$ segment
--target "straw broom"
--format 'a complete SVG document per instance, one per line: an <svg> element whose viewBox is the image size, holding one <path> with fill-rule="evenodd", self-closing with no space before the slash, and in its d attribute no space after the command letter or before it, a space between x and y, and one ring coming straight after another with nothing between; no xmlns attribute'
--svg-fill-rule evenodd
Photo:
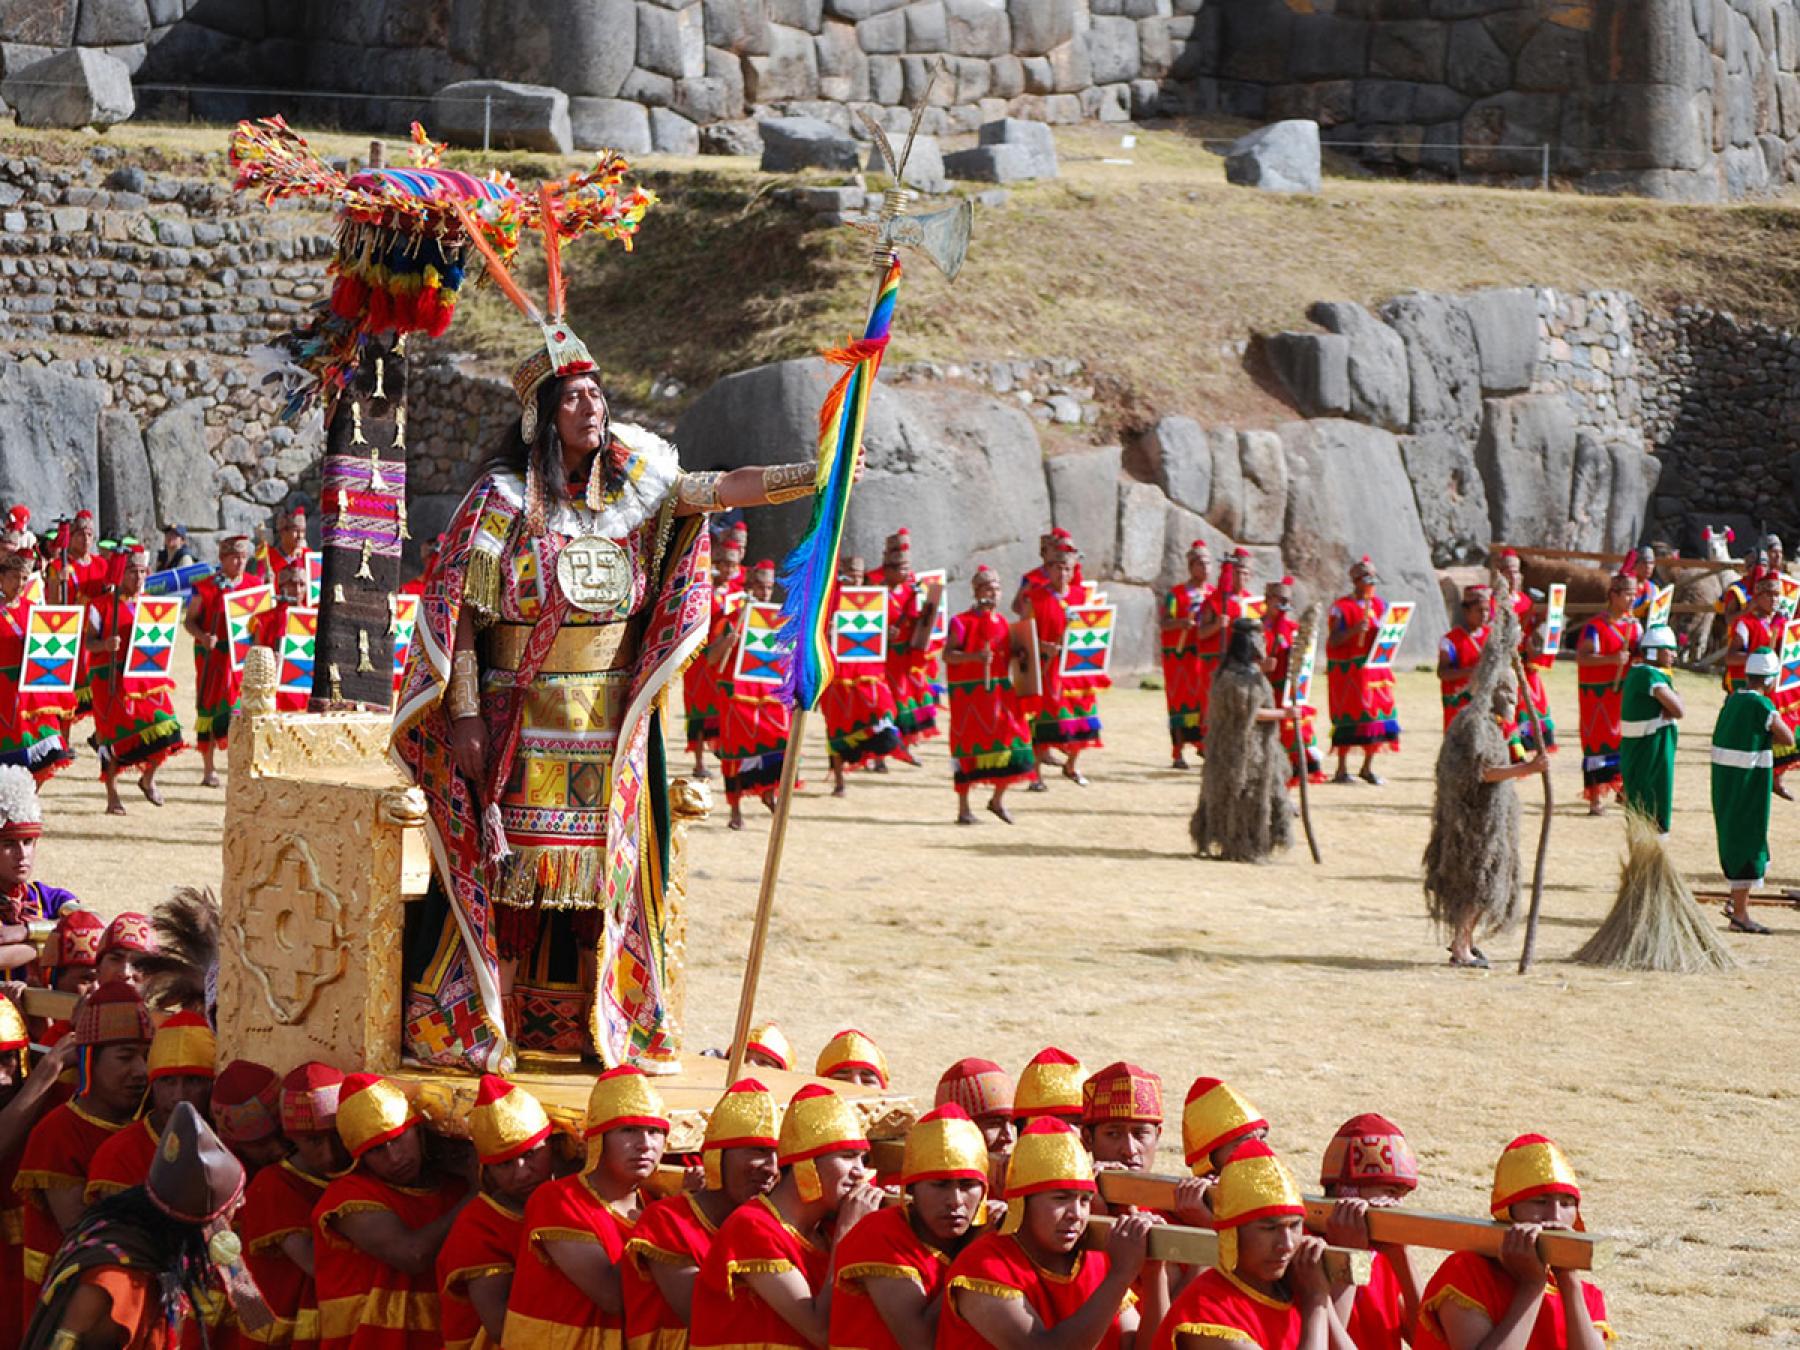
<svg viewBox="0 0 1800 1350"><path fill-rule="evenodd" d="M1738 964L1706 920L1685 880L1672 862L1655 821L1637 809L1626 808L1628 850L1622 864L1620 886L1615 905L1599 929L1575 955L1576 961L1615 968L1680 973L1733 970Z"/></svg>

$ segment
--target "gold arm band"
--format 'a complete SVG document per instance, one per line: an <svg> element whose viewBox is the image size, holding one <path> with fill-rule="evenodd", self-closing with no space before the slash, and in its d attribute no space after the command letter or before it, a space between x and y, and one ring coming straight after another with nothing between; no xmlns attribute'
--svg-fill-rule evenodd
<svg viewBox="0 0 1800 1350"><path fill-rule="evenodd" d="M479 680L476 653L468 650L457 650L452 657L452 667L445 698L449 717L454 721L479 715Z"/></svg>
<svg viewBox="0 0 1800 1350"><path fill-rule="evenodd" d="M66 1327L54 1332L50 1342L50 1350L80 1350L82 1339L79 1333Z"/></svg>
<svg viewBox="0 0 1800 1350"><path fill-rule="evenodd" d="M817 470L815 464L803 462L763 467L762 486L765 499L771 505L784 503L812 495L815 491Z"/></svg>
<svg viewBox="0 0 1800 1350"><path fill-rule="evenodd" d="M722 509L718 493L719 482L724 475L719 471L682 473L677 486L678 500L682 505L692 507L702 512L713 512Z"/></svg>

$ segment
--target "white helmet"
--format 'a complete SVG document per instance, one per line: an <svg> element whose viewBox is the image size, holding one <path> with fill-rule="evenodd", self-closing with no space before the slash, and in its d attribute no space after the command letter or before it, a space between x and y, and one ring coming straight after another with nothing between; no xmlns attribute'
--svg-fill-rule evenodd
<svg viewBox="0 0 1800 1350"><path fill-rule="evenodd" d="M1779 673L1779 662L1773 651L1764 648L1751 653L1746 659L1745 674L1750 677L1773 677Z"/></svg>
<svg viewBox="0 0 1800 1350"><path fill-rule="evenodd" d="M1650 627L1644 634L1640 642L1640 648L1646 651L1659 648L1674 649L1679 645L1672 630L1668 625L1660 624Z"/></svg>

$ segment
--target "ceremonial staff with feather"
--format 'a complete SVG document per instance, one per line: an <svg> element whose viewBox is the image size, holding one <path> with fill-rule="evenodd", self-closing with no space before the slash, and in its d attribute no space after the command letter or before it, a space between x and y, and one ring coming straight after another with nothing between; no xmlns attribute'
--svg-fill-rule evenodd
<svg viewBox="0 0 1800 1350"><path fill-rule="evenodd" d="M820 436L813 511L806 533L785 559L779 576L784 589L782 636L792 653L786 690L795 710L762 875L758 904L731 1045L727 1083L739 1077L754 1016L755 1000L808 714L816 708L833 674L829 602L852 488L860 472L863 434L869 399L890 337L901 277L900 247L918 247L949 278L954 279L963 264L971 232L972 207L968 202L916 217L906 213L914 194L901 184L932 84L943 69L940 61L920 98L903 148L898 157L878 123L862 114L893 179L878 217L856 224L876 237L871 256L875 279L863 336L823 356L846 370L829 391L820 412Z"/></svg>

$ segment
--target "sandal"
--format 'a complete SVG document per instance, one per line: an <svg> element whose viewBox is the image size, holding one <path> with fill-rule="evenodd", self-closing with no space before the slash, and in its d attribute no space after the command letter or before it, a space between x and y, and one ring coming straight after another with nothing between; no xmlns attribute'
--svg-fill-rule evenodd
<svg viewBox="0 0 1800 1350"><path fill-rule="evenodd" d="M1072 768L1073 767L1065 764L1061 772L1062 776L1079 786L1089 786L1088 778Z"/></svg>
<svg viewBox="0 0 1800 1350"><path fill-rule="evenodd" d="M1348 786L1356 785L1357 780L1346 769L1340 769L1331 780L1333 785Z"/></svg>
<svg viewBox="0 0 1800 1350"><path fill-rule="evenodd" d="M1728 926L1731 931L1749 934L1767 935L1772 933L1771 929L1754 920L1748 919L1741 920L1734 914L1727 913Z"/></svg>
<svg viewBox="0 0 1800 1350"><path fill-rule="evenodd" d="M1369 768L1365 768L1359 772L1358 777L1363 781L1378 787L1386 786L1386 780Z"/></svg>
<svg viewBox="0 0 1800 1350"><path fill-rule="evenodd" d="M1490 969L1490 963L1486 957L1479 952L1472 950L1470 958L1458 958L1453 952L1450 957L1449 964L1453 967L1459 968Z"/></svg>

